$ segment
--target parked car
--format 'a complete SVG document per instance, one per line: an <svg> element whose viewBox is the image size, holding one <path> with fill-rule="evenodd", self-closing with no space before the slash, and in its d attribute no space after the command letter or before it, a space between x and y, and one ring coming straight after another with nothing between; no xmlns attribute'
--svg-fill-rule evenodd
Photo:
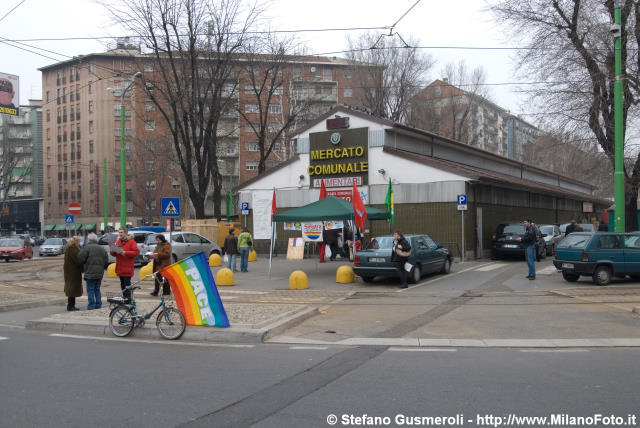
<svg viewBox="0 0 640 428"><path fill-rule="evenodd" d="M596 232L595 227L593 224L589 223L580 223L578 224L582 230L580 231L589 232ZM562 236L566 236L566 229L569 225L571 223L564 223L564 224L559 225Z"/></svg>
<svg viewBox="0 0 640 428"><path fill-rule="evenodd" d="M498 225L495 232L492 236L492 241L491 248L492 258L496 259L501 256L517 256L524 257L525 253L525 246L520 242L525 233L526 228L522 222L506 222ZM545 257L546 251L546 244L538 228L536 244L536 259L539 260Z"/></svg>
<svg viewBox="0 0 640 428"><path fill-rule="evenodd" d="M636 233L588 232L574 232L565 237L557 246L556 255L553 261L555 267L562 272L563 278L569 282L576 282L580 276L591 276L593 282L598 285L608 285L614 276L621 277L628 275L634 279L640 279L640 234Z"/></svg>
<svg viewBox="0 0 640 428"><path fill-rule="evenodd" d="M441 272L446 274L450 272L452 263L452 256L449 250L437 244L427 235L405 235L411 246L411 254L408 261L413 267L409 274L410 281L414 283L419 282L422 276L428 273ZM358 251L354 257L354 272L366 282L372 282L374 278L379 276L388 277L394 277L399 276L391 260L393 241L393 236L382 236L373 239L364 250Z"/></svg>
<svg viewBox="0 0 640 428"><path fill-rule="evenodd" d="M33 259L33 249L30 240L18 237L11 237L9 238L4 238L0 239L0 255L8 263L11 259L22 260L26 258Z"/></svg>
<svg viewBox="0 0 640 428"><path fill-rule="evenodd" d="M134 261L134 266L141 266L145 261L143 256L148 250L145 244L146 237L154 232L137 230L133 231L129 230L129 235L133 235L134 239L138 246L139 252ZM101 236L99 239L98 244L104 248L108 255L108 263L114 263L116 258L109 253L109 245L114 245L118 237L118 232L111 232Z"/></svg>
<svg viewBox="0 0 640 428"><path fill-rule="evenodd" d="M67 242L67 238L47 238L39 248L39 256L55 256L64 254Z"/></svg>
<svg viewBox="0 0 640 428"><path fill-rule="evenodd" d="M172 233L172 239L171 243L172 253L172 260L174 263L180 260L203 251L207 257L215 253L221 255L222 251L220 247L206 238L193 232L179 231ZM146 237L145 244L146 248L145 252L154 252L156 245L156 241L155 236L158 234L151 234ZM161 233L169 243L170 232ZM145 262L150 260L145 254Z"/></svg>
<svg viewBox="0 0 640 428"><path fill-rule="evenodd" d="M539 229L545 242L546 254L548 256L552 256L558 243L562 240L563 236L558 225L540 225Z"/></svg>

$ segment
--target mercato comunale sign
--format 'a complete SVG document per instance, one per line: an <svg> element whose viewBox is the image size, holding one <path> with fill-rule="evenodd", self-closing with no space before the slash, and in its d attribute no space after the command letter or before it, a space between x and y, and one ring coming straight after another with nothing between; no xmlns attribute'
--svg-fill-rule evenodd
<svg viewBox="0 0 640 428"><path fill-rule="evenodd" d="M311 151L311 159L315 161L321 160L338 159L342 159L346 162L319 165L319 164L309 166L307 171L310 176L317 175L343 174L356 173L363 173L368 172L368 160L362 159L365 155L363 147L359 146L347 147Z"/></svg>

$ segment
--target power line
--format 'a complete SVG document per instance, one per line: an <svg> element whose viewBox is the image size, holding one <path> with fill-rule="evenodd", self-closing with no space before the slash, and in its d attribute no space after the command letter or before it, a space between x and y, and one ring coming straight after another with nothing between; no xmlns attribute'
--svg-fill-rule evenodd
<svg viewBox="0 0 640 428"><path fill-rule="evenodd" d="M26 1L27 0L23 0L13 8L3 16L0 19L0 23L3 20L10 14Z"/></svg>
<svg viewBox="0 0 640 428"><path fill-rule="evenodd" d="M422 0L417 0L399 19L391 26L391 30L393 30L398 23Z"/></svg>

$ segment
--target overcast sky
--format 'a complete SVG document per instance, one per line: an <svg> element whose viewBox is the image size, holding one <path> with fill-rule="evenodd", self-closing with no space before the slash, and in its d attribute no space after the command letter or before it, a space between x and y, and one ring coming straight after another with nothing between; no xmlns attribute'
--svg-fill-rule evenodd
<svg viewBox="0 0 640 428"><path fill-rule="evenodd" d="M483 0L453 0L443 1L421 0L398 24L395 29L405 40L411 36L420 40L420 46L477 47L490 47L509 46L501 27L494 23L490 14L482 11L485 4ZM109 26L109 18L100 5L91 0L24 0L6 0L0 4L0 19L17 5L20 5L0 22L4 40L43 38L67 38L121 36L117 29ZM274 29L312 29L390 26L395 23L417 0L325 0L321 1L291 0L273 0L268 10ZM0 72L18 75L20 79L20 100L23 105L31 98L42 99L41 73L36 69L76 55L106 51L106 44L114 40L71 40L67 41L29 41L24 43L54 52L36 51L53 59L0 43ZM498 50L427 49L437 62L431 74L425 77L425 83L440 76L440 71L446 63L464 59L470 68L481 66L485 67L488 83L517 82L510 57L514 54L509 50ZM344 50L347 46L346 39L347 32L301 33L300 38L305 41L310 52L319 54ZM489 91L491 100L515 113L528 113L522 107L523 101L515 92L516 87L512 85L490 86ZM37 50L23 45L23 49Z"/></svg>

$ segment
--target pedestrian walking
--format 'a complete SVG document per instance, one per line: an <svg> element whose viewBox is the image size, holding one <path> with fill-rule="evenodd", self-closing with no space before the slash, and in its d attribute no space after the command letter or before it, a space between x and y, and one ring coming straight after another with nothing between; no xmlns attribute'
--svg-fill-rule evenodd
<svg viewBox="0 0 640 428"><path fill-rule="evenodd" d="M577 223L575 219L572 219L570 223L566 228L565 232L565 236L567 236L571 233L575 232L576 231Z"/></svg>
<svg viewBox="0 0 640 428"><path fill-rule="evenodd" d="M98 239L96 233L91 233L86 237L87 242L78 254L78 262L83 268L86 285L88 300L88 310L100 309L102 307L101 294L101 283L104 273L104 269L108 262L108 256L102 247L98 245Z"/></svg>
<svg viewBox="0 0 640 428"><path fill-rule="evenodd" d="M323 241L325 245L329 246L331 254L330 257L330 261L335 261L336 257L338 254L338 236L341 230L337 229L323 229Z"/></svg>
<svg viewBox="0 0 640 428"><path fill-rule="evenodd" d="M80 250L79 245L80 241L78 237L74 236L68 240L64 255L64 263L63 267L64 275L64 292L68 299L67 307L67 311L78 311L79 309L75 306L76 298L82 296L83 292L82 287L82 271L78 259L78 255Z"/></svg>
<svg viewBox="0 0 640 428"><path fill-rule="evenodd" d="M253 240L252 236L249 232L247 227L243 227L243 231L238 237L238 248L240 253L241 259L241 264L240 268L241 272L248 272L248 259L249 253L253 248Z"/></svg>
<svg viewBox="0 0 640 428"><path fill-rule="evenodd" d="M237 272L237 256L240 254L238 250L238 238L234 234L236 229L231 228L228 235L225 237L224 248L225 254L227 255L228 267L230 269L234 272Z"/></svg>
<svg viewBox="0 0 640 428"><path fill-rule="evenodd" d="M536 275L535 266L536 240L536 233L531 219L524 220L525 232L521 240L522 243L525 247L525 256L526 262L528 266L528 275L525 277L531 280L535 280Z"/></svg>
<svg viewBox="0 0 640 428"><path fill-rule="evenodd" d="M411 247L409 243L405 238L401 231L397 230L393 234L394 238L391 259L401 279L401 288L408 288L407 281L407 272L405 267L410 255Z"/></svg>
<svg viewBox="0 0 640 428"><path fill-rule="evenodd" d="M169 242L167 242L165 236L161 234L155 236L156 244L155 251L150 256L153 260L153 271L154 273L170 265L171 263L171 246ZM160 273L156 273L154 280L154 291L149 294L153 296L158 296L160 290L160 286L162 283L162 295L170 295L171 291L169 283Z"/></svg>
<svg viewBox="0 0 640 428"><path fill-rule="evenodd" d="M131 292L124 289L131 284L131 278L134 273L134 261L139 252L138 247L132 235L127 235L126 229L120 228L118 232L118 237L114 245L110 247L110 252L116 259L116 273L120 280L120 284L124 299L131 299Z"/></svg>

